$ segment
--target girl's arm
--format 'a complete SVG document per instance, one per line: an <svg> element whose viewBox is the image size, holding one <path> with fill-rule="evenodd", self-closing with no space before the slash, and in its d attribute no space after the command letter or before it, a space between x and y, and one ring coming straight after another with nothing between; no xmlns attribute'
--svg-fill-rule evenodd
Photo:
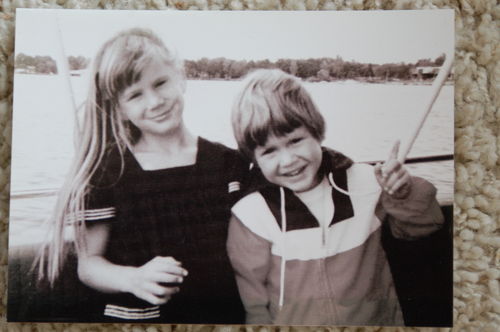
<svg viewBox="0 0 500 332"><path fill-rule="evenodd" d="M181 267L181 263L170 257L156 257L142 266L137 267L117 265L110 262L103 257L110 230L110 224L106 222L100 222L98 223L88 223L86 228L85 247L78 257L78 275L81 281L88 286L102 292L109 293L117 293L121 292L132 293L137 297L146 301L154 305L159 305L167 302L171 296L179 291L179 287L166 287L161 283L172 283L179 284L183 282L183 277L187 275L187 271Z"/></svg>

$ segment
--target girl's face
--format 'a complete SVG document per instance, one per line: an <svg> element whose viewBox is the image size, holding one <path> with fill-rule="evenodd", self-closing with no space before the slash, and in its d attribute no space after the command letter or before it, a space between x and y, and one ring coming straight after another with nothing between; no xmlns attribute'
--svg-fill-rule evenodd
<svg viewBox="0 0 500 332"><path fill-rule="evenodd" d="M120 111L123 117L133 123L140 131L142 136L159 136L170 134L182 126L182 115L184 103L183 95L185 88L185 81L177 69L173 66L166 63L161 59L152 59L145 67L141 74L140 80L126 88L120 96L118 100L118 111Z"/></svg>
<svg viewBox="0 0 500 332"><path fill-rule="evenodd" d="M321 145L319 141L311 135L303 125L289 133L279 137L273 135L269 136L266 142L263 146L257 146L254 152L256 162L265 177L268 181L277 185L285 187L297 193L308 191L313 188L320 182L318 173L322 160L322 154Z"/></svg>

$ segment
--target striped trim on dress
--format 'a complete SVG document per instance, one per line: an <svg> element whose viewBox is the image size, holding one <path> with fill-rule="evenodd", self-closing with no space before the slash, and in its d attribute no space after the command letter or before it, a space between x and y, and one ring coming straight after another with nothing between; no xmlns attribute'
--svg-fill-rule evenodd
<svg viewBox="0 0 500 332"><path fill-rule="evenodd" d="M106 208L97 209L85 210L84 213L84 219L87 221L92 221L106 219L115 217L116 213L116 209L113 207L110 207Z"/></svg>
<svg viewBox="0 0 500 332"><path fill-rule="evenodd" d="M160 311L159 306L156 306L144 308L130 308L111 304L107 304L105 308L104 315L107 316L124 319L138 320L143 319L151 319L160 317Z"/></svg>
<svg viewBox="0 0 500 332"><path fill-rule="evenodd" d="M84 211L77 214L78 218L76 219L73 217L68 216L66 219L66 225L70 225L74 224L77 220L92 221L96 221L114 218L116 215L116 211L115 207L106 207L108 208L93 209L89 209Z"/></svg>
<svg viewBox="0 0 500 332"><path fill-rule="evenodd" d="M239 191L240 189L241 183L237 181L233 181L228 184L228 193L233 193L231 192Z"/></svg>

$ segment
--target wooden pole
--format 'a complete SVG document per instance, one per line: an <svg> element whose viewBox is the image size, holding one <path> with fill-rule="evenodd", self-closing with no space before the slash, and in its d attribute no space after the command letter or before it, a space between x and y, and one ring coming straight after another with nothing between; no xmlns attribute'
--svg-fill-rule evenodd
<svg viewBox="0 0 500 332"><path fill-rule="evenodd" d="M406 158L421 130L425 121L433 106L445 81L449 75L452 66L453 60L453 53L449 51L446 55L445 61L441 67L439 72L433 83L431 88L431 92L421 113L418 118L415 126L409 137L410 137L404 146L400 150L398 157L398 161L402 164L405 162Z"/></svg>

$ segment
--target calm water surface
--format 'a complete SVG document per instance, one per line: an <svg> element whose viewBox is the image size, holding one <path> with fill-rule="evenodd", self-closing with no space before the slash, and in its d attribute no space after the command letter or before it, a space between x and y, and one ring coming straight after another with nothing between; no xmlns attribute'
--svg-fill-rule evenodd
<svg viewBox="0 0 500 332"><path fill-rule="evenodd" d="M396 138L406 139L430 91L430 86L393 84L364 84L351 81L332 83L306 83L306 87L327 121L327 131L324 145L341 151L357 161L380 160L386 158ZM61 186L73 156L73 131L75 115L65 82L60 76L28 75L17 74L15 78L11 190L13 194L28 190L54 189ZM232 101L237 91L241 86L241 82L215 81L188 81L185 99L185 120L188 127L195 134L235 147L235 143L230 126L230 113ZM453 154L453 86L444 86L426 123L409 156ZM49 216L54 204L55 197L41 197L43 198L11 199L10 218L11 239L37 226ZM445 161L410 165L409 169L413 174L425 177L438 187L438 198L444 204L453 200L453 161ZM85 98L86 84L84 77L72 77L76 103L81 104Z"/></svg>

